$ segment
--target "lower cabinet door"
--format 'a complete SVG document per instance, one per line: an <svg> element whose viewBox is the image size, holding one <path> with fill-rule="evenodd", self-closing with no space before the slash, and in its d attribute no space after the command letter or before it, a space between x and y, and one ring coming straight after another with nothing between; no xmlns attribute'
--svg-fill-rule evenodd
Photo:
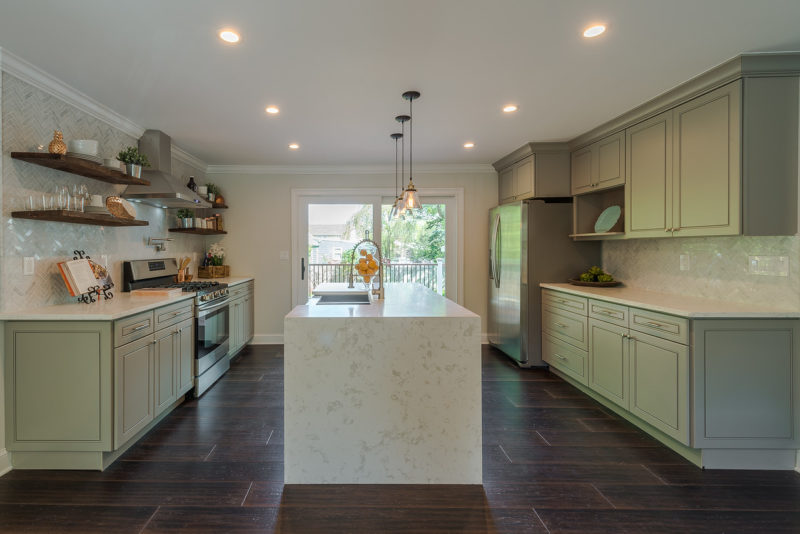
<svg viewBox="0 0 800 534"><path fill-rule="evenodd" d="M554 368L566 374L584 385L588 385L588 371L587 366L588 362L587 351L581 350L575 347L546 334L542 334L542 359Z"/></svg>
<svg viewBox="0 0 800 534"><path fill-rule="evenodd" d="M194 326L193 319L189 319L178 324L177 327L178 332L175 339L176 347L176 375L178 395L182 395L189 391L193 386L194 372Z"/></svg>
<svg viewBox="0 0 800 534"><path fill-rule="evenodd" d="M154 337L150 335L115 349L115 424L114 449L118 448L131 438L154 419L154 395L153 391L154 369Z"/></svg>
<svg viewBox="0 0 800 534"><path fill-rule="evenodd" d="M632 413L671 437L685 444L689 445L689 391L688 346L633 331L630 338L630 409Z"/></svg>
<svg viewBox="0 0 800 534"><path fill-rule="evenodd" d="M590 388L624 408L629 410L629 349L627 339L628 329L590 318L589 323L589 379L588 384Z"/></svg>
<svg viewBox="0 0 800 534"><path fill-rule="evenodd" d="M175 340L177 335L173 327L168 328L155 333L155 385L155 414L156 416L162 412L172 404L177 397L176 383L175 378L176 359Z"/></svg>

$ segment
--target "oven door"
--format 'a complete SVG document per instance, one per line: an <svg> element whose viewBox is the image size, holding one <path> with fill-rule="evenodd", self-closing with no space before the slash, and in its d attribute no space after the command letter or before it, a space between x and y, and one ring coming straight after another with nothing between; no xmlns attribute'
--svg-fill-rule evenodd
<svg viewBox="0 0 800 534"><path fill-rule="evenodd" d="M207 307L199 307L197 313L195 345L197 362L196 373L198 377L222 357L227 356L229 344L229 307L228 298L220 302L214 303Z"/></svg>

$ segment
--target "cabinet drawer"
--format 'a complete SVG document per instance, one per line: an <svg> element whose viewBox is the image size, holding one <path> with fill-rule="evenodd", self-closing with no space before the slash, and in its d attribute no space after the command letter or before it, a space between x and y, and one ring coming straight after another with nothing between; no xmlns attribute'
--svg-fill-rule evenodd
<svg viewBox="0 0 800 534"><path fill-rule="evenodd" d="M114 347L118 347L122 345L141 338L150 334L154 331L154 316L152 311L147 311L114 322Z"/></svg>
<svg viewBox="0 0 800 534"><path fill-rule="evenodd" d="M624 327L628 327L629 308L626 306L619 305L593 299L589 299L588 303L589 311L589 316L601 320Z"/></svg>
<svg viewBox="0 0 800 534"><path fill-rule="evenodd" d="M238 284L230 288L229 289L229 294L231 299L235 299L243 296L248 293L252 293L253 289L253 282L249 281L241 284Z"/></svg>
<svg viewBox="0 0 800 534"><path fill-rule="evenodd" d="M542 315L542 330L543 332L583 350L588 350L587 321L585 317L569 313L559 312L548 307L544 307Z"/></svg>
<svg viewBox="0 0 800 534"><path fill-rule="evenodd" d="M649 334L660 338L678 342L686 345L689 341L688 329L688 319L635 308L630 308L629 329Z"/></svg>
<svg viewBox="0 0 800 534"><path fill-rule="evenodd" d="M588 307L587 302L587 298L580 297L565 293L544 289L542 291L542 301L544 305L563 310L574 312L586 316Z"/></svg>
<svg viewBox="0 0 800 534"><path fill-rule="evenodd" d="M553 367L570 376L584 385L588 385L587 363L588 359L588 352L577 348L545 334L542 337L542 359Z"/></svg>
<svg viewBox="0 0 800 534"><path fill-rule="evenodd" d="M155 329L159 330L185 320L193 317L193 300L186 300L175 304L156 309L154 312L155 316Z"/></svg>

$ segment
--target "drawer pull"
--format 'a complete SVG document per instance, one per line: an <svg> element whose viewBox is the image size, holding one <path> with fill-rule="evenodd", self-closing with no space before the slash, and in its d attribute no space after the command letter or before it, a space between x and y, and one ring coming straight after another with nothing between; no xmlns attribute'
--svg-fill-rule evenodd
<svg viewBox="0 0 800 534"><path fill-rule="evenodd" d="M567 325L559 322L555 322L554 325L560 328L566 328L569 326Z"/></svg>
<svg viewBox="0 0 800 534"><path fill-rule="evenodd" d="M615 312L608 310L602 309L597 312L608 316L614 316L615 314Z"/></svg>
<svg viewBox="0 0 800 534"><path fill-rule="evenodd" d="M663 329L665 328L665 325L656 322L648 321L643 323L645 324L644 325L656 328Z"/></svg>
<svg viewBox="0 0 800 534"><path fill-rule="evenodd" d="M557 354L554 354L555 357L561 361L568 361L568 358L565 357Z"/></svg>
<svg viewBox="0 0 800 534"><path fill-rule="evenodd" d="M143 329L148 327L149 326L149 322L146 322L142 324L133 328L128 332L131 333L132 333Z"/></svg>

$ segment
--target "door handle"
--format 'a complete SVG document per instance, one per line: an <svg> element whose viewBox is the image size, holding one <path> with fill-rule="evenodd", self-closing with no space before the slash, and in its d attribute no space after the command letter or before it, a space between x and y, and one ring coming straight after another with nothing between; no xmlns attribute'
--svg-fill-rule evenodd
<svg viewBox="0 0 800 534"><path fill-rule="evenodd" d="M495 284L496 288L500 289L500 279L501 275L500 256L501 239L500 232L501 218L499 213L496 220L495 235L494 259L495 269Z"/></svg>
<svg viewBox="0 0 800 534"><path fill-rule="evenodd" d="M305 269L306 271L305 264L305 258L301 258L301 280L305 280Z"/></svg>

